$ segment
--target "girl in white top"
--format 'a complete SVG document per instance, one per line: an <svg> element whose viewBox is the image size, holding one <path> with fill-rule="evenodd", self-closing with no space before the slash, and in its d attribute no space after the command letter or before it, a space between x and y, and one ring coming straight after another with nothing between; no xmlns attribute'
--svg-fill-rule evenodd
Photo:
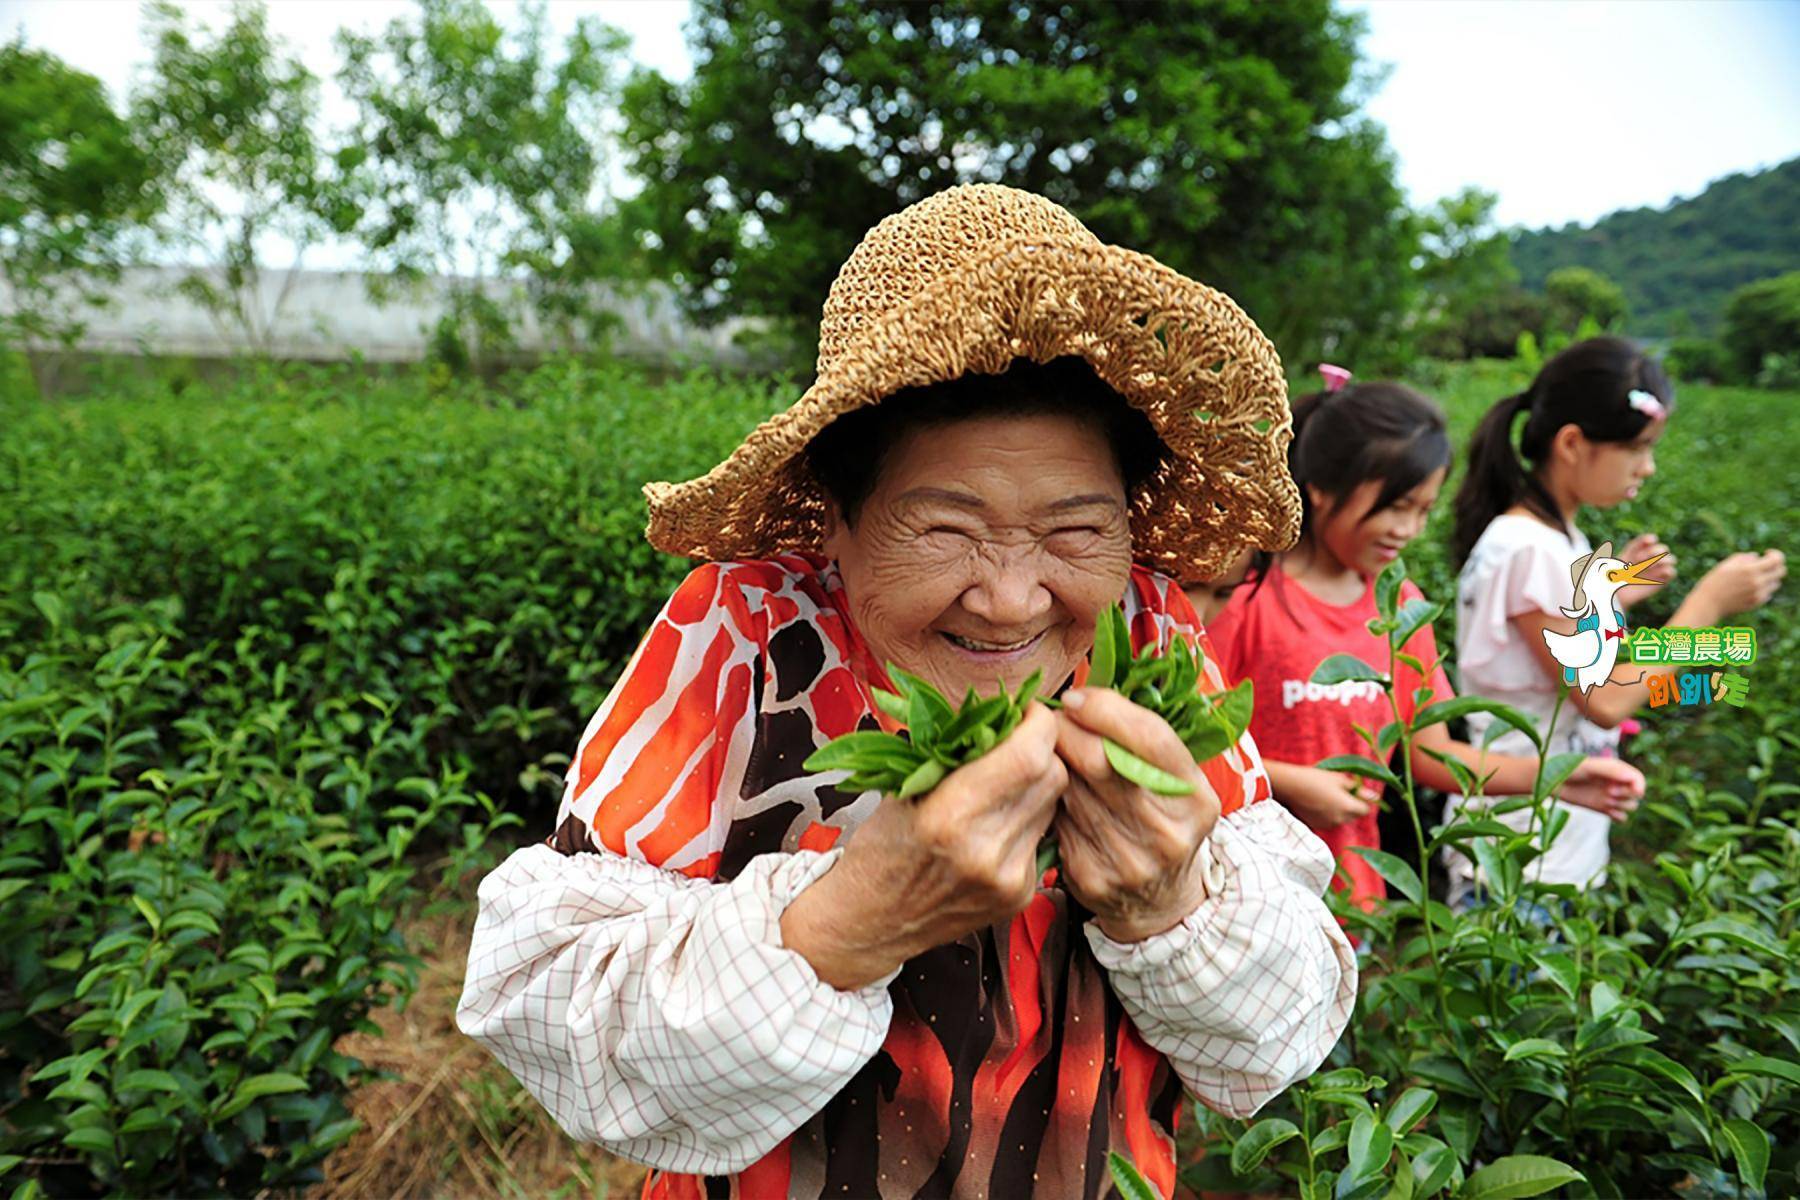
<svg viewBox="0 0 1800 1200"><path fill-rule="evenodd" d="M1453 550L1462 566L1458 585L1457 660L1462 690L1517 707L1548 727L1563 671L1551 655L1542 632L1573 633L1576 622L1561 613L1572 597L1571 562L1593 548L1573 519L1582 505L1606 509L1633 498L1655 469L1653 453L1673 406L1673 388L1662 368L1627 340L1607 337L1578 342L1547 362L1527 390L1494 405L1470 442L1469 469L1456 499ZM1569 690L1548 746L1548 753L1617 754L1619 724L1649 699L1648 673L1666 669L1630 664L1623 656L1610 682L1585 693ZM1786 572L1781 550L1731 554L1705 575L1671 616L1671 627L1710 626L1766 603ZM1567 810L1567 823L1531 873L1545 882L1587 885L1602 874L1609 860L1609 817L1598 812L1553 801ZM1617 556L1630 563L1664 554L1642 577L1664 585L1675 577L1675 559L1655 534L1646 532L1627 542ZM1462 855L1446 853L1452 905L1466 905L1474 892L1474 866ZM1510 728L1490 745L1496 753L1531 754L1529 739ZM1619 606L1628 609L1651 593L1651 586L1631 586L1617 593ZM1493 719L1481 713L1470 716L1470 741L1481 745ZM1534 813L1526 808L1499 817L1514 828L1527 829ZM1493 804L1495 797L1450 797L1445 819L1463 804ZM1514 449L1513 428L1519 416L1527 416Z"/></svg>

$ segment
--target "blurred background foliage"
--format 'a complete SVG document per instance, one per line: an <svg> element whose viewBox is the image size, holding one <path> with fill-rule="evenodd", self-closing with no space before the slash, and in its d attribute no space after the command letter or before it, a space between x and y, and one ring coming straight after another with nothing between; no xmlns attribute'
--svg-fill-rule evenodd
<svg viewBox="0 0 1800 1200"><path fill-rule="evenodd" d="M750 318L779 363L810 368L819 306L839 264L875 220L955 183L1003 180L1066 205L1103 239L1144 251L1233 295L1295 364L1333 358L1374 373L1426 358L1511 357L1520 337L1571 334L1583 321L1673 346L1676 364L1701 379L1752 384L1791 377L1800 349L1795 285L1768 282L1800 270L1800 161L1720 180L1695 197L1551 231L1498 228L1493 194L1470 190L1417 209L1407 206L1384 129L1362 112L1380 73L1362 57L1365 18L1322 1L1185 0L1159 6L1157 21L1116 5L696 0L687 32L695 70L679 83L632 62L626 36L592 17L558 38L537 6L506 26L478 0L426 0L376 33L341 32L330 78L318 78L248 2L214 30L167 2L147 9L148 66L119 105L89 76L17 39L0 48L0 273L10 294L0 334L37 357L73 342L121 266L188 263L177 286L251 354L267 354L286 286L311 250L351 254L372 297L389 300L438 280L449 301L428 336L432 355L455 370L488 374L517 359L526 321L548 331L554 350L604 351L616 320L596 286L666 282L694 321ZM330 90L353 116L333 124L320 97ZM607 172L616 165L635 190L614 197Z"/></svg>

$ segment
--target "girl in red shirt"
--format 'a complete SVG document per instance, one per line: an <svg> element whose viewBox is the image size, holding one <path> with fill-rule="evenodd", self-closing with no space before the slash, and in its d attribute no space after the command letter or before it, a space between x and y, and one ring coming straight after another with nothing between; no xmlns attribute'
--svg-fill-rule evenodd
<svg viewBox="0 0 1800 1200"><path fill-rule="evenodd" d="M1290 468L1303 500L1302 532L1296 546L1280 555L1257 555L1207 628L1227 678L1253 678L1256 702L1250 732L1263 755L1275 796L1326 842L1340 863L1340 882L1365 909L1386 893L1382 879L1353 847L1379 848L1377 783L1312 765L1332 755L1371 753L1356 727L1375 732L1394 718L1386 697L1375 683L1316 684L1310 681L1318 663L1334 653L1349 653L1382 670L1389 664L1385 638L1370 632L1366 624L1377 616L1372 581L1421 531L1449 471L1452 455L1443 413L1431 400L1398 383L1370 382L1314 393L1294 403ZM1411 763L1416 781L1443 791L1457 790L1455 777L1432 753L1456 757L1486 779L1489 794L1529 793L1539 768L1537 758L1487 753L1452 738L1441 722L1418 732ZM1639 770L1616 759L1589 757L1562 786L1561 799L1615 815L1634 808L1645 784ZM1394 691L1403 717L1410 719L1417 707L1453 697L1429 623L1404 646L1425 670L1398 665ZM1191 593L1202 603L1217 596L1216 585L1201 584ZM1401 585L1400 604L1422 595L1409 580ZM1415 693L1423 687L1431 693L1415 705Z"/></svg>

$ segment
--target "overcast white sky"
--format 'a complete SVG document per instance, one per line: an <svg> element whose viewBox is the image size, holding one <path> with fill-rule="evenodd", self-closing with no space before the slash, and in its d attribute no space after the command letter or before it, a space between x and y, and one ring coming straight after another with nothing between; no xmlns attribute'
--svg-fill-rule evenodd
<svg viewBox="0 0 1800 1200"><path fill-rule="evenodd" d="M1347 5L1370 14L1365 55L1392 68L1366 110L1387 127L1409 195L1421 204L1473 184L1498 193L1501 222L1531 226L1591 220L1619 208L1663 204L1725 174L1776 164L1800 153L1800 0L1368 0ZM15 33L99 77L121 97L144 54L137 0L0 0L0 37ZM636 58L678 78L691 70L682 32L687 0L554 0L549 7L552 24L563 30L590 12L632 34ZM330 38L340 26L374 30L411 6L401 0L273 0L269 7L275 31L293 42L316 73L329 74L336 61ZM190 0L187 6L202 23L222 25L229 7L215 0ZM493 9L509 20L517 4L489 0Z"/></svg>

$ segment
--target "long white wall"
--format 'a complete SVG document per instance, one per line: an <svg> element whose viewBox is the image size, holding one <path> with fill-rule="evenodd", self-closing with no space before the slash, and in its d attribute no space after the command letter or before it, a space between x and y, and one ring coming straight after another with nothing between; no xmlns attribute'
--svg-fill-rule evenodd
<svg viewBox="0 0 1800 1200"><path fill-rule="evenodd" d="M409 361L425 355L428 332L444 310L445 280L428 280L415 291L379 305L369 298L362 276L351 272L301 271L289 278L286 272L270 271L261 281L259 322L272 330L268 348L273 357L318 360L347 359L357 354L369 361ZM175 291L185 272L168 268L133 268L111 288L112 304L85 312L86 329L75 348L100 353L229 357L258 350L231 322L219 323L205 308ZM623 322L611 345L617 354L660 361L695 360L731 367L754 366L755 354L733 344L733 335L755 324L736 318L714 328L699 328L683 319L666 284L632 285L628 291L596 284L603 305ZM547 335L529 317L519 332L519 350L534 354L555 348ZM485 285L497 299L519 284L498 279Z"/></svg>

